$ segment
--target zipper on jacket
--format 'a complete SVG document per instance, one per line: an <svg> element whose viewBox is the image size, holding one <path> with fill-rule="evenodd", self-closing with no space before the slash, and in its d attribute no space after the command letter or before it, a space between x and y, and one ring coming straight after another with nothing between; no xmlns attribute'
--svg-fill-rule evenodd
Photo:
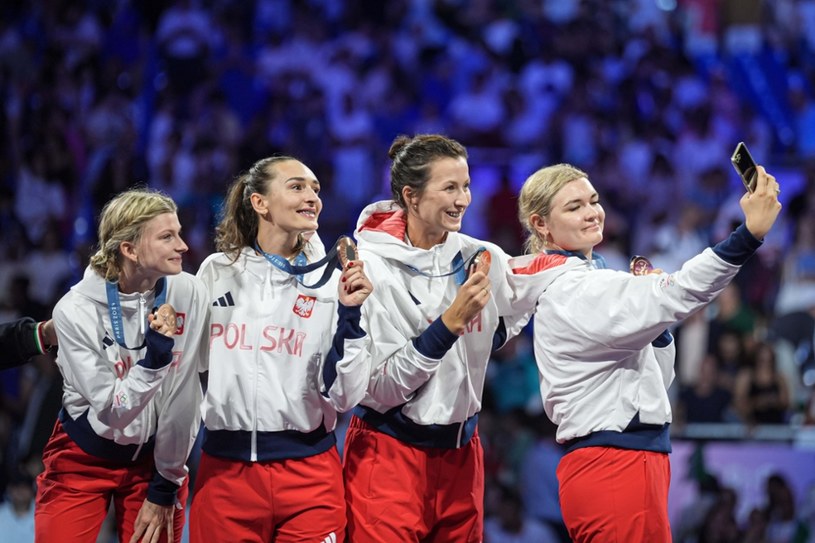
<svg viewBox="0 0 815 543"><path fill-rule="evenodd" d="M139 297L139 313L140 333L143 338L146 332L145 328L146 316L145 312L146 306L146 301L143 295L140 292Z"/></svg>
<svg viewBox="0 0 815 543"><path fill-rule="evenodd" d="M258 378L260 362L260 350L255 348L254 352L255 370L255 374L253 396L251 441L250 461L257 462L257 423L259 379ZM262 302L267 292L271 295L272 291L271 282L271 264L268 264L266 271L263 289ZM259 345L259 338L255 338L255 344ZM257 333L263 334L262 330Z"/></svg>

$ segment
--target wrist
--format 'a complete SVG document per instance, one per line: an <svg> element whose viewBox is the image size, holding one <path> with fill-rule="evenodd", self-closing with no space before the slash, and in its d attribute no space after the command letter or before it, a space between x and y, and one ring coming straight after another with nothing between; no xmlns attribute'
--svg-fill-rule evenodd
<svg viewBox="0 0 815 543"><path fill-rule="evenodd" d="M442 314L441 319L446 328L452 333L457 335L461 335L464 331L467 324L461 319L448 315L448 311Z"/></svg>
<svg viewBox="0 0 815 543"><path fill-rule="evenodd" d="M35 330L35 341L37 349L40 354L45 354L50 346L45 337L45 334L43 329L45 322L41 321L36 323Z"/></svg>

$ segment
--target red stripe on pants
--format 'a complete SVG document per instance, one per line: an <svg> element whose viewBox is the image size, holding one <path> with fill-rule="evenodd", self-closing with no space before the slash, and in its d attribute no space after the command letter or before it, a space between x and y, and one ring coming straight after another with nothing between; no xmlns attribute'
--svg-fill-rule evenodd
<svg viewBox="0 0 815 543"><path fill-rule="evenodd" d="M349 540L355 543L392 543L397 542L450 543L480 543L483 537L483 516L484 482L483 453L477 432L466 446L459 449L420 448L409 445L374 429L357 417L352 417L346 436L344 466L349 519Z"/></svg>
<svg viewBox="0 0 815 543"><path fill-rule="evenodd" d="M341 466L336 447L312 457L263 462L229 460L202 453L196 477L190 516L190 543L204 543L233 541L265 543L324 542L341 543L345 542L346 513Z"/></svg>
<svg viewBox="0 0 815 543"><path fill-rule="evenodd" d="M645 451L627 450L605 447L587 447L570 452L561 460L557 470L562 514L570 535L575 543L663 543L672 541L667 509L670 478L669 454Z"/></svg>
<svg viewBox="0 0 815 543"><path fill-rule="evenodd" d="M87 454L64 432L61 424L58 420L43 453L44 470L37 478L37 494L35 506L35 533L37 543L95 543L102 524L108 512L111 500L115 508L117 533L120 542L128 543L133 534L135 521L146 496L148 485L154 474L153 458L150 454L135 464L126 464L107 460ZM181 509L175 511L174 526L174 542L180 542L183 530L185 511ZM178 492L178 500L183 504L187 502L187 478ZM166 534L162 531L161 542L166 543Z"/></svg>

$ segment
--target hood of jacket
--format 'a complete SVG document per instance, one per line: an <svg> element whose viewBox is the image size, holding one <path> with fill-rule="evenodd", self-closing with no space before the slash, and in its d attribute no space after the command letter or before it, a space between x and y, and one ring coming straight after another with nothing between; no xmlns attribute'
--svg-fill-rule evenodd
<svg viewBox="0 0 815 543"><path fill-rule="evenodd" d="M405 211L392 199L373 203L364 208L359 217L355 234L360 251L369 251L384 258L400 262L423 272L434 273L442 270L437 270L438 262L452 262L461 249L461 235L455 232L449 232L444 242L428 250L412 246L405 241L407 224Z"/></svg>

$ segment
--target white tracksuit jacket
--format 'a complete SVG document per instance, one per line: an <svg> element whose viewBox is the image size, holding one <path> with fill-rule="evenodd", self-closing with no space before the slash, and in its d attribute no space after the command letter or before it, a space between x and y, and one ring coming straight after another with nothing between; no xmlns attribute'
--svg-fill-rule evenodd
<svg viewBox="0 0 815 543"><path fill-rule="evenodd" d="M207 287L211 305L209 329L208 382L202 407L205 430L203 450L212 455L236 460L261 461L307 457L326 451L335 444L334 430L338 412L350 410L363 397L370 366L365 332L359 327L360 307L344 307L338 300L339 269L335 269L327 283L316 289L307 288L286 272L280 270L249 248L245 248L234 263L223 252L210 255L201 265L197 275ZM303 281L307 286L316 283L324 271L320 268L305 275ZM322 245L314 235L309 243L318 253L310 262L324 255Z"/></svg>
<svg viewBox="0 0 815 543"><path fill-rule="evenodd" d="M602 445L641 450L670 451L668 428L672 415L667 390L674 377L674 343L665 328L685 318L715 298L733 278L743 264L761 244L742 225L727 239L686 262L680 270L671 274L635 276L625 272L602 269L580 257L559 252L517 258L509 261L514 274L509 278L520 307L536 306L534 347L541 378L541 392L546 413L558 427L557 440L575 447Z"/></svg>
<svg viewBox="0 0 815 543"><path fill-rule="evenodd" d="M53 313L59 344L57 363L64 379L63 408L59 416L68 435L87 453L115 460L129 461L152 448L157 473L165 480L154 479L147 498L163 506L173 502L175 488L182 483L187 473L186 462L199 426L198 408L202 396L198 375L198 351L204 339L208 298L200 282L187 273L167 277L167 302L177 311L179 327L174 338L169 338L149 328L145 316L153 309L154 291L120 295L125 343L130 347L137 347L146 341L146 348L127 350L116 343L111 326L104 279L88 267L83 278L55 306Z"/></svg>
<svg viewBox="0 0 815 543"><path fill-rule="evenodd" d="M382 431L414 445L444 448L456 448L464 445L472 437L481 403L487 363L492 349L503 345L509 335L517 334L529 316L513 317L517 312L510 306L506 278L508 256L496 246L459 233L449 233L445 242L428 250L414 247L405 242L404 213L394 201L383 201L366 206L359 218L356 233L360 255L375 289L363 306L363 325L372 337L371 379L366 396L354 413ZM485 308L470 323L461 337L453 335L440 320L440 316L452 303L459 288L454 275L434 277L451 272L457 253L467 261L479 247L487 247L492 259L489 275L492 285L492 296Z"/></svg>

